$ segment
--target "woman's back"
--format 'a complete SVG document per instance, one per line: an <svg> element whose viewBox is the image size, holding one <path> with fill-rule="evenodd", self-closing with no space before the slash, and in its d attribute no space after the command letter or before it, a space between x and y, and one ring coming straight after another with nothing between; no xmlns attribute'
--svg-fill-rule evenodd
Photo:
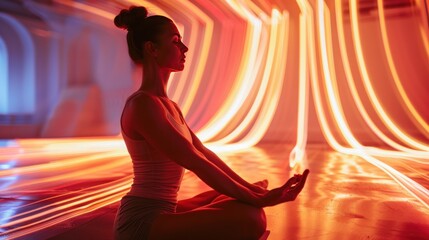
<svg viewBox="0 0 429 240"><path fill-rule="evenodd" d="M134 175L134 180L131 189L127 195L162 200L175 203L177 200L177 195L183 175L184 168L173 161L160 152L156 147L150 145L144 138L133 132L133 126L128 126L132 123L126 121L126 118L134 114L127 106L131 101L135 101L144 92L137 92L129 97L125 105L123 114L121 118L121 128L123 137L132 160ZM165 112L165 116L172 125L186 138L191 141L192 139L186 124L182 121L180 122L172 116L163 104L160 104ZM150 128L155 126L146 126ZM149 113L140 113L143 114L151 114Z"/></svg>

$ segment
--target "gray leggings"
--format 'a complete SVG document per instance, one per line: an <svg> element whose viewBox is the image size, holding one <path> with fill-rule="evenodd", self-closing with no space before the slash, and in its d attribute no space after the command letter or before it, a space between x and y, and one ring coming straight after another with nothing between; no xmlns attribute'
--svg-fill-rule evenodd
<svg viewBox="0 0 429 240"><path fill-rule="evenodd" d="M170 202L159 200L144 198L133 196L124 196L121 200L120 206L116 215L114 229L115 239L119 240L148 239L149 232L153 221L159 214L168 213L175 213L176 204Z"/></svg>

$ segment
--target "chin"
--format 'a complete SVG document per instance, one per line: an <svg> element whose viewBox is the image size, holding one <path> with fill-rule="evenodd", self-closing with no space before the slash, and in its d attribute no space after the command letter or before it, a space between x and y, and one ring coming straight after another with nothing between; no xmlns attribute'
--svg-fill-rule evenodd
<svg viewBox="0 0 429 240"><path fill-rule="evenodd" d="M178 66L180 67L171 68L172 73L173 72L177 72L182 71L184 70L184 66Z"/></svg>

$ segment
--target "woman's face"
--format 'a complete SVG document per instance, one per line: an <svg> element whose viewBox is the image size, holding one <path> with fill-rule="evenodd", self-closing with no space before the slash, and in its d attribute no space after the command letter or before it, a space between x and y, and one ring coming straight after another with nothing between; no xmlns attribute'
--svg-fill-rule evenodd
<svg viewBox="0 0 429 240"><path fill-rule="evenodd" d="M163 33L159 36L158 40L155 44L157 51L156 62L157 60L158 65L164 68L167 68L174 72L177 71L182 71L184 68L185 58L185 54L189 49L183 44L181 40L181 36L177 28L173 22L170 23L165 25Z"/></svg>

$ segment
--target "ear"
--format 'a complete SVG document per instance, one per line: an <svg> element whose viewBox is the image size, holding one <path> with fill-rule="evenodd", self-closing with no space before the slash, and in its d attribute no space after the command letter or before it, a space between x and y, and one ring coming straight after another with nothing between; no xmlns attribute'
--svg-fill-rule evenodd
<svg viewBox="0 0 429 240"><path fill-rule="evenodd" d="M154 57L157 57L158 53L158 51L154 43L150 41L146 41L144 44L143 48L144 50L145 51L150 55Z"/></svg>

